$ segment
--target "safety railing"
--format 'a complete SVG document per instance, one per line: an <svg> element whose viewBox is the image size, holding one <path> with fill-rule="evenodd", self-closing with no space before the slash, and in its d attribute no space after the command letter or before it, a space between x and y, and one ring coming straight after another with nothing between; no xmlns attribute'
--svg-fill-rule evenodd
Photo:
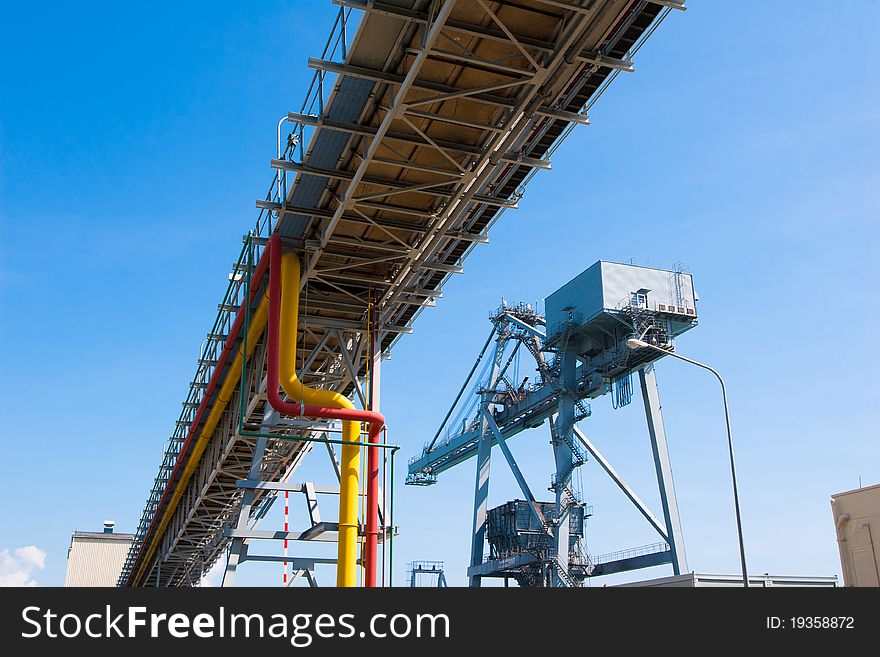
<svg viewBox="0 0 880 657"><path fill-rule="evenodd" d="M664 542L658 542L620 551L603 554L592 558L593 564L599 564L622 560L650 554L654 554L669 551L670 549L669 545Z"/></svg>
<svg viewBox="0 0 880 657"><path fill-rule="evenodd" d="M125 581L131 569L165 491L170 482L170 478L179 458L187 436L193 428L193 423L225 342L234 322L235 313L242 303L244 296L244 269L247 265L248 247L247 241L229 275L229 282L211 329L199 352L196 369L172 435L165 445L161 464L140 519L133 542L120 576L120 584Z"/></svg>
<svg viewBox="0 0 880 657"><path fill-rule="evenodd" d="M360 12L356 14L358 18L352 19L352 8L340 7L321 54L321 60L333 60L338 53L344 63L348 53L348 39L354 25L349 25L358 21ZM283 145L281 139L281 126L286 119L279 121L277 152L278 159L286 160L296 158L300 164L305 160L307 146L317 128L296 122ZM312 77L304 100L299 110L299 114L323 117L328 95L325 82L327 71L317 70ZM285 203L289 189L287 170L278 169L265 198L270 202ZM260 237L270 233L272 229L266 230L264 224L271 224L272 210L261 210L254 232L255 236Z"/></svg>

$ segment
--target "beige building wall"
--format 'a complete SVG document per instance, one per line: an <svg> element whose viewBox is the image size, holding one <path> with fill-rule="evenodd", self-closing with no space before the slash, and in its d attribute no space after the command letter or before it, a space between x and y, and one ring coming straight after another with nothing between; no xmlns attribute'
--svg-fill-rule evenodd
<svg viewBox="0 0 880 657"><path fill-rule="evenodd" d="M65 581L65 587L115 587L133 538L131 534L124 534L97 532L83 532L75 531L72 536Z"/></svg>
<svg viewBox="0 0 880 657"><path fill-rule="evenodd" d="M880 484L832 495L831 504L835 525L845 586L870 587L880 587Z"/></svg>

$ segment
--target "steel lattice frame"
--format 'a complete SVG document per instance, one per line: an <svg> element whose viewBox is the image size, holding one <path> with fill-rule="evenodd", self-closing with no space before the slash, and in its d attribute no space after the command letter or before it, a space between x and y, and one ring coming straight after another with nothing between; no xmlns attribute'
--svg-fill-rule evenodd
<svg viewBox="0 0 880 657"><path fill-rule="evenodd" d="M321 58L308 60L317 73L302 108L282 118L294 126L286 145L281 143L271 165L276 172L267 195L256 203L260 213L252 233L257 259L267 236L277 230L287 247L300 252L304 265L300 342L302 379L308 384L355 395L368 367L368 317L378 318L374 339L379 353L387 352L423 308L433 306L449 276L462 272L462 263L476 244L488 242L487 231L506 209L515 208L533 172L551 167L548 157L573 126L588 123L585 110L619 71L633 71L632 54L671 8L683 8L684 2L651 0L396 0L333 0L341 9ZM234 483L247 475L254 442L237 434L241 396L238 390L160 542L161 570L152 562L142 584L185 585L196 582L228 543L224 532L242 494ZM158 504L174 466L184 441L243 293L248 259L243 252L200 358L196 375L146 506L120 582L139 564L138 554L155 516L166 512ZM262 469L265 480L277 480L294 470L314 443L276 442ZM258 428L264 405L263 342L257 346L245 396L245 430ZM312 436L328 427L321 425L286 429L294 435ZM349 44L351 23L360 22Z"/></svg>

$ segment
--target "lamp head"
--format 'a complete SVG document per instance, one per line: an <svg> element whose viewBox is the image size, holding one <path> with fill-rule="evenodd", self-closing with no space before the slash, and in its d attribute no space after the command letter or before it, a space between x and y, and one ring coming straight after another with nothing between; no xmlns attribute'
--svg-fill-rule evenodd
<svg viewBox="0 0 880 657"><path fill-rule="evenodd" d="M636 350L644 348L649 348L652 346L650 344L640 339L636 338L630 338L626 341L627 347L633 350Z"/></svg>

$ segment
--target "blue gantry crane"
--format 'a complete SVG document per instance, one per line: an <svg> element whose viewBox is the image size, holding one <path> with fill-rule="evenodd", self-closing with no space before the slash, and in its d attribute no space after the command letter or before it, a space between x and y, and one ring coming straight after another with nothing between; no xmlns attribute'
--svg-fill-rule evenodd
<svg viewBox="0 0 880 657"><path fill-rule="evenodd" d="M485 576L512 579L522 586L582 586L587 577L670 563L676 575L688 571L653 362L664 355L654 349L630 350L625 341L634 337L671 351L676 337L697 324L696 298L692 276L681 267L663 269L600 261L545 299L545 316L530 304L504 302L490 318L492 330L436 434L409 463L408 485L434 485L439 474L473 457L477 458L469 583L478 587ZM592 414L588 400L611 393L615 408L632 402L634 373L639 377L662 507L662 521L637 496L577 424ZM584 504L576 472L590 457L598 463L662 538L662 542L591 558L584 545L585 523L592 510ZM548 422L556 466L549 485L555 500L537 501L507 444L510 437ZM524 497L488 509L490 452L498 446ZM520 378L517 370L523 349L535 360L537 376ZM489 545L488 557L484 558L485 542Z"/></svg>

